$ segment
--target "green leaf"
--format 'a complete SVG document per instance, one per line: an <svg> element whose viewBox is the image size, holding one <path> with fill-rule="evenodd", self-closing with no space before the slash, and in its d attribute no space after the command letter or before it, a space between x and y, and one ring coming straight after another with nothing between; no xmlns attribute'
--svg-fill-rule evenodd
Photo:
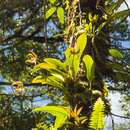
<svg viewBox="0 0 130 130"><path fill-rule="evenodd" d="M55 65L60 69L65 70L65 66L64 63L57 59L53 58L45 58L44 61L48 63L50 63Z"/></svg>
<svg viewBox="0 0 130 130"><path fill-rule="evenodd" d="M125 17L125 19L129 16L130 12L129 8L128 10L125 10L115 13L112 15L111 16L107 21L110 22L118 19L123 20ZM117 22L117 24L118 24L118 23Z"/></svg>
<svg viewBox="0 0 130 130"><path fill-rule="evenodd" d="M71 63L71 68L73 77L76 77L79 70L80 58L78 55L74 54L75 55L71 55L70 60L71 60L70 65Z"/></svg>
<svg viewBox="0 0 130 130"><path fill-rule="evenodd" d="M128 83L130 79L130 74L128 72L124 72L123 70L121 71L116 72L116 76L115 74L114 79L114 80L118 81L116 80L121 81Z"/></svg>
<svg viewBox="0 0 130 130"><path fill-rule="evenodd" d="M70 59L71 53L72 55L71 50L73 48L67 48L65 52L65 56L66 60L64 61L66 62Z"/></svg>
<svg viewBox="0 0 130 130"><path fill-rule="evenodd" d="M49 0L50 3L53 4L57 1L55 0Z"/></svg>
<svg viewBox="0 0 130 130"><path fill-rule="evenodd" d="M67 75L65 68L65 64L56 59L51 58L47 58L44 60L45 62L37 64L38 65L34 66L34 70L33 68L32 73L35 73L41 70L45 70L48 71L51 75L55 75L53 74L57 75L61 75L61 77L66 77ZM62 65L64 66L61 66ZM63 78L62 79L63 81Z"/></svg>
<svg viewBox="0 0 130 130"><path fill-rule="evenodd" d="M46 19L48 19L55 13L56 9L56 7L53 7L49 9L46 13Z"/></svg>
<svg viewBox="0 0 130 130"><path fill-rule="evenodd" d="M42 107L36 108L32 111L44 111L49 113L53 115L54 116L56 116L54 127L56 130L62 126L65 122L67 118L68 116L69 118L69 112L66 110L68 109L62 106L44 106Z"/></svg>
<svg viewBox="0 0 130 130"><path fill-rule="evenodd" d="M82 33L77 39L76 44L76 51L80 51L79 55L80 53L80 57L81 56L86 46L87 42L87 37L86 33Z"/></svg>
<svg viewBox="0 0 130 130"><path fill-rule="evenodd" d="M44 111L49 113L53 115L54 116L60 115L59 114L68 116L69 118L69 114L66 107L60 106L42 106L44 107L39 107L34 109L33 111Z"/></svg>
<svg viewBox="0 0 130 130"><path fill-rule="evenodd" d="M44 62L42 63L37 64L39 65L34 66L34 68L32 72L33 73L34 73L40 70L44 69L44 70L57 69L57 66L54 64Z"/></svg>
<svg viewBox="0 0 130 130"><path fill-rule="evenodd" d="M72 77L76 77L79 70L80 59L79 52L78 50L78 53L73 52L74 50L74 48L68 48L65 53L66 57L65 63L66 67L67 68L69 72L68 72L71 78Z"/></svg>
<svg viewBox="0 0 130 130"><path fill-rule="evenodd" d="M110 66L113 70L122 71L122 70L125 71L124 68L124 66L118 63L109 62L105 63Z"/></svg>
<svg viewBox="0 0 130 130"><path fill-rule="evenodd" d="M40 83L44 85L47 85L45 84L50 85L57 88L63 89L64 85L63 87L63 80L65 79L61 79L61 76L60 78L56 76L56 74L53 76L46 76L48 77L39 76L35 77L32 81L32 83ZM62 76L62 78L63 78L63 77Z"/></svg>
<svg viewBox="0 0 130 130"><path fill-rule="evenodd" d="M109 51L110 55L114 57L114 58L121 59L124 57L123 55L119 50L115 49L109 49Z"/></svg>
<svg viewBox="0 0 130 130"><path fill-rule="evenodd" d="M98 98L94 105L92 114L91 114L90 118L90 122L89 127L93 129L94 130L102 130L104 127L105 118L104 109L105 111L104 100L103 102L101 98Z"/></svg>
<svg viewBox="0 0 130 130"><path fill-rule="evenodd" d="M91 13L89 13L88 16L89 21L92 22L93 21L93 17Z"/></svg>
<svg viewBox="0 0 130 130"><path fill-rule="evenodd" d="M94 78L94 62L91 56L89 55L85 55L83 58L83 62L85 63L86 71L86 76L89 81L90 81L91 83Z"/></svg>
<svg viewBox="0 0 130 130"><path fill-rule="evenodd" d="M64 9L62 7L58 7L57 11L57 15L61 24L64 24Z"/></svg>
<svg viewBox="0 0 130 130"><path fill-rule="evenodd" d="M70 76L75 77L77 76L79 70L80 60L80 59L85 48L87 43L87 37L86 33L83 33L77 38L75 47L73 47L66 49L65 54L66 58L65 62L66 68L70 69L69 70L69 72Z"/></svg>
<svg viewBox="0 0 130 130"><path fill-rule="evenodd" d="M44 77L40 75L36 77L32 80L32 83L43 83L41 82L45 81L45 77Z"/></svg>
<svg viewBox="0 0 130 130"><path fill-rule="evenodd" d="M91 22L89 24L89 29L90 33L93 33L93 26Z"/></svg>
<svg viewBox="0 0 130 130"><path fill-rule="evenodd" d="M67 118L67 116L65 115L60 114L58 115L57 115L54 126L55 129L57 129L62 126L65 122Z"/></svg>
<svg viewBox="0 0 130 130"><path fill-rule="evenodd" d="M108 12L110 14L114 13L114 11L118 10L121 5L124 1L125 0L117 0L117 2L112 3L110 7L110 4L106 10L106 12Z"/></svg>
<svg viewBox="0 0 130 130"><path fill-rule="evenodd" d="M108 22L103 22L103 23L99 25L96 31L98 34L99 34L104 27L107 23Z"/></svg>
<svg viewBox="0 0 130 130"><path fill-rule="evenodd" d="M52 73L53 76L60 80L64 82L65 81L63 76L59 74Z"/></svg>

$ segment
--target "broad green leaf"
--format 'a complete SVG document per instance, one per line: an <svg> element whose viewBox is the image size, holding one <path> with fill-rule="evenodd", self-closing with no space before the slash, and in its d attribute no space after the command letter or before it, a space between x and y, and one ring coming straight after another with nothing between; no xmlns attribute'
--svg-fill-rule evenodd
<svg viewBox="0 0 130 130"><path fill-rule="evenodd" d="M65 52L66 63L69 59L70 59L71 53L72 55L71 50L73 48L67 48Z"/></svg>
<svg viewBox="0 0 130 130"><path fill-rule="evenodd" d="M74 54L72 55L71 56L70 60L72 61L70 61L72 73L73 76L76 77L79 70L80 58L78 55Z"/></svg>
<svg viewBox="0 0 130 130"><path fill-rule="evenodd" d="M56 117L54 127L56 130L62 126L65 122L67 118L67 115L64 115L60 114Z"/></svg>
<svg viewBox="0 0 130 130"><path fill-rule="evenodd" d="M114 58L121 59L124 57L123 55L119 50L115 49L109 49L109 51L110 55L114 57Z"/></svg>
<svg viewBox="0 0 130 130"><path fill-rule="evenodd" d="M68 74L71 78L72 76L72 69L71 71L72 66L70 62L71 62L71 48L67 48L65 52L65 59L66 57L65 62L65 66L68 72Z"/></svg>
<svg viewBox="0 0 130 130"><path fill-rule="evenodd" d="M70 77L76 77L79 70L79 66L80 60L79 51L78 53L74 53L71 51L75 48L68 48L65 53L66 57L66 61L65 62L66 66L69 70Z"/></svg>
<svg viewBox="0 0 130 130"><path fill-rule="evenodd" d="M45 58L44 61L48 63L50 63L55 65L60 69L65 70L65 66L64 63L57 59L53 58Z"/></svg>
<svg viewBox="0 0 130 130"><path fill-rule="evenodd" d="M58 78L54 76L48 76L47 79L47 81L46 81L48 85L55 86L53 87L61 88L61 90L64 86L63 87L63 82Z"/></svg>
<svg viewBox="0 0 130 130"><path fill-rule="evenodd" d="M82 54L86 46L87 42L87 37L86 33L81 34L77 39L76 44L76 50L75 48L76 52L71 54L73 55L71 56L72 58L71 57L72 63L73 68L72 66L73 70L73 71L75 78L77 75L79 70L80 60Z"/></svg>
<svg viewBox="0 0 130 130"><path fill-rule="evenodd" d="M49 113L53 115L54 116L56 116L54 127L56 130L64 124L67 118L68 116L69 118L69 111L68 113L67 108L60 106L45 106L37 108L36 108L32 111L44 111Z"/></svg>
<svg viewBox="0 0 130 130"><path fill-rule="evenodd" d="M86 33L83 33L77 38L75 47L73 49L72 47L67 49L65 52L66 59L65 63L68 68L69 69L71 70L69 71L71 76L74 77L76 77L78 73L79 69L80 59L83 52L86 46L87 42L87 37ZM72 76L71 74L72 71Z"/></svg>
<svg viewBox="0 0 130 130"><path fill-rule="evenodd" d="M44 77L40 75L36 77L32 80L32 83L42 83L44 81L45 83L45 77Z"/></svg>
<svg viewBox="0 0 130 130"><path fill-rule="evenodd" d="M85 63L86 71L86 76L89 81L90 81L91 83L94 78L94 62L91 56L89 55L85 55L83 58L83 62Z"/></svg>
<svg viewBox="0 0 130 130"><path fill-rule="evenodd" d="M47 70L53 69L57 69L57 66L54 64L44 62L42 63L41 63L35 66L32 72L34 73L42 69Z"/></svg>
<svg viewBox="0 0 130 130"><path fill-rule="evenodd" d="M41 76L39 76L35 77L32 81L32 83L40 83L44 85L47 85L45 84L50 85L57 88L63 89L64 85L63 87L63 79L62 81L59 77L53 76L49 76L45 77Z"/></svg>
<svg viewBox="0 0 130 130"><path fill-rule="evenodd" d="M58 7L57 11L57 15L61 24L64 24L64 9L62 7Z"/></svg>
<svg viewBox="0 0 130 130"><path fill-rule="evenodd" d="M60 115L59 114L68 116L69 118L69 114L66 107L60 106L42 106L44 107L39 107L34 109L33 111L44 111L49 113L53 115L54 116Z"/></svg>
<svg viewBox="0 0 130 130"><path fill-rule="evenodd" d="M81 56L86 46L87 42L87 37L86 33L82 33L77 39L76 44L76 52L80 51L79 55L80 53L80 57Z"/></svg>
<svg viewBox="0 0 130 130"><path fill-rule="evenodd" d="M61 70L57 67L56 69L51 69L47 71L49 71L51 75L56 74L63 76L61 77L66 77L68 74L65 72Z"/></svg>
<svg viewBox="0 0 130 130"><path fill-rule="evenodd" d="M53 73L52 75L58 79L64 82L65 81L63 76L62 75Z"/></svg>
<svg viewBox="0 0 130 130"><path fill-rule="evenodd" d="M50 3L53 4L57 1L55 0L49 0Z"/></svg>
<svg viewBox="0 0 130 130"><path fill-rule="evenodd" d="M63 88L64 86L63 87L63 82L58 76L58 78L55 76L48 76L46 80L47 84L58 88Z"/></svg>
<svg viewBox="0 0 130 130"><path fill-rule="evenodd" d="M49 9L46 13L46 19L50 18L55 12L56 11L56 7L53 7Z"/></svg>

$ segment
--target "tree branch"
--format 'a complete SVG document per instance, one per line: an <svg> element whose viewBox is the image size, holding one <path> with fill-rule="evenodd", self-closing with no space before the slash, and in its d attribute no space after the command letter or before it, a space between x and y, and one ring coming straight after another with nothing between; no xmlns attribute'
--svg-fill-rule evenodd
<svg viewBox="0 0 130 130"><path fill-rule="evenodd" d="M35 95L37 94L33 95L22 95L18 94L20 95L16 94L12 94L0 93L0 97L1 96L14 97L14 96L17 97L21 97L30 98L28 97L32 98L40 96L42 96L47 93L45 91L43 94L39 94Z"/></svg>
<svg viewBox="0 0 130 130"><path fill-rule="evenodd" d="M45 86L40 83L24 83L24 86L30 87L33 86ZM0 82L0 86L4 85L5 86L12 86L12 83L10 82Z"/></svg>
<svg viewBox="0 0 130 130"><path fill-rule="evenodd" d="M130 119L130 117L123 116L112 113L110 113L111 115L121 118Z"/></svg>
<svg viewBox="0 0 130 130"><path fill-rule="evenodd" d="M21 40L22 41L12 44L6 44L4 45L8 47L6 47L0 50L0 52L2 52L9 49L18 45L22 42L28 40L33 40L34 42L45 43L45 37L43 36L32 36L32 34L28 36L18 36L14 38L20 38ZM64 40L63 36L56 36L58 37L54 37L48 38L48 43L64 42ZM9 46L6 45L11 45Z"/></svg>
<svg viewBox="0 0 130 130"><path fill-rule="evenodd" d="M38 36L30 37L24 36L20 36L20 38L28 40L33 40L34 42L45 43L45 37L43 36ZM57 36L59 37L51 37L46 39L48 39L48 43L62 42L64 42L63 36L61 37Z"/></svg>

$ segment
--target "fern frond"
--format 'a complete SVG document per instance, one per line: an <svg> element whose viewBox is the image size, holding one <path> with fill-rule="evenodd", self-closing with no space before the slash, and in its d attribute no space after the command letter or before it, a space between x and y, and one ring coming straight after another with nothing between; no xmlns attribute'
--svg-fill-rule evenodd
<svg viewBox="0 0 130 130"><path fill-rule="evenodd" d="M105 107L104 102L101 98L98 98L94 105L92 114L91 115L90 120L89 127L94 130L102 130L104 127L104 122L105 116L104 111Z"/></svg>

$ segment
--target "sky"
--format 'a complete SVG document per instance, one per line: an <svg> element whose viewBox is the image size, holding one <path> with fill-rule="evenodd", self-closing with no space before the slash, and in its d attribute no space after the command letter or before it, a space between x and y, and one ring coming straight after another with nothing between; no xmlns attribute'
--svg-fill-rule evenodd
<svg viewBox="0 0 130 130"><path fill-rule="evenodd" d="M130 41L124 41L126 42L122 42L122 46L126 48L130 48Z"/></svg>
<svg viewBox="0 0 130 130"><path fill-rule="evenodd" d="M123 10L127 9L127 7L125 3L124 3L120 6L119 11L121 10ZM127 3L130 8L130 0L125 0Z"/></svg>

